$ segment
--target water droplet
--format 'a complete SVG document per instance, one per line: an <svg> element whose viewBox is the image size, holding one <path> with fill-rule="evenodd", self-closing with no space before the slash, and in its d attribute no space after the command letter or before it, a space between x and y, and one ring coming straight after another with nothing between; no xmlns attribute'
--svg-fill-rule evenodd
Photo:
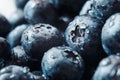
<svg viewBox="0 0 120 80"><path fill-rule="evenodd" d="M51 69L53 67L50 66L47 68Z"/></svg>
<svg viewBox="0 0 120 80"><path fill-rule="evenodd" d="M42 73L42 78L43 76L45 80L47 79L45 75L43 74Z"/></svg>
<svg viewBox="0 0 120 80"><path fill-rule="evenodd" d="M81 58L77 57L75 58L78 60Z"/></svg>
<svg viewBox="0 0 120 80"><path fill-rule="evenodd" d="M120 53L116 53L117 56L120 56Z"/></svg>
<svg viewBox="0 0 120 80"><path fill-rule="evenodd" d="M110 64L111 62L111 60L109 59L104 59L100 64L100 66L106 66Z"/></svg>
<svg viewBox="0 0 120 80"><path fill-rule="evenodd" d="M56 57L55 56L51 56L52 59L56 59Z"/></svg>
<svg viewBox="0 0 120 80"><path fill-rule="evenodd" d="M82 47L79 49L83 51L85 49Z"/></svg>
<svg viewBox="0 0 120 80"><path fill-rule="evenodd" d="M114 24L114 22L110 22L110 26L111 28Z"/></svg>
<svg viewBox="0 0 120 80"><path fill-rule="evenodd" d="M9 78L14 78L16 76L13 74L9 76L11 77Z"/></svg>
<svg viewBox="0 0 120 80"><path fill-rule="evenodd" d="M27 67L24 67L23 72L25 73L27 73L31 70Z"/></svg>
<svg viewBox="0 0 120 80"><path fill-rule="evenodd" d="M91 32L87 29L86 28L86 33L90 34L88 33Z"/></svg>
<svg viewBox="0 0 120 80"><path fill-rule="evenodd" d="M110 18L113 20L117 17L114 15Z"/></svg>
<svg viewBox="0 0 120 80"><path fill-rule="evenodd" d="M79 63L76 59L74 62L75 63L77 63L75 64Z"/></svg>

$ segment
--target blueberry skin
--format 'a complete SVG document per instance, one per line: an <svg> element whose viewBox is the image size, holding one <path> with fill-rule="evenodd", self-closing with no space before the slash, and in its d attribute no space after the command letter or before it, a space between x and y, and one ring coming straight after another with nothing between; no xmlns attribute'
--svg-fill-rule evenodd
<svg viewBox="0 0 120 80"><path fill-rule="evenodd" d="M120 5L120 1L118 0L95 0L94 4L95 2L95 6L94 6L97 11L98 11L99 15L97 16L104 18L104 20L105 20L114 13L119 11L120 10L119 6L120 7L119 3Z"/></svg>
<svg viewBox="0 0 120 80"><path fill-rule="evenodd" d="M44 23L53 24L53 23L56 19L57 18L57 14L54 8L51 3L48 2L48 0L29 0L24 9L24 16L27 21L31 24Z"/></svg>
<svg viewBox="0 0 120 80"><path fill-rule="evenodd" d="M15 0L15 2L16 6L20 9L24 9L24 7L29 0Z"/></svg>
<svg viewBox="0 0 120 80"><path fill-rule="evenodd" d="M99 19L103 21L107 21L105 20L113 14L120 11L120 7L119 9L120 5L119 6L120 2L119 0L88 0L84 6L83 7L81 11L80 10L80 15L84 15L82 14L86 15L85 14L89 15L93 17L97 17L95 18Z"/></svg>
<svg viewBox="0 0 120 80"><path fill-rule="evenodd" d="M11 66L4 67L4 68L0 70L0 79L3 80L35 80L33 75L31 74L33 73L30 73L28 68L26 67L22 67L15 65L9 65Z"/></svg>
<svg viewBox="0 0 120 80"><path fill-rule="evenodd" d="M11 50L11 54L12 64L22 66L28 66L28 62L30 58L25 52L22 46L19 45L15 47Z"/></svg>
<svg viewBox="0 0 120 80"><path fill-rule="evenodd" d="M6 39L2 37L0 37L0 57L5 59L9 59L10 55L10 46Z"/></svg>
<svg viewBox="0 0 120 80"><path fill-rule="evenodd" d="M64 41L64 38L62 32L61 32L56 28L48 24L38 24L31 26L26 29L23 33L21 40L21 43L23 47L24 48L26 53L32 57L30 58L41 60L42 57L44 52L51 48L52 47L56 46L63 45Z"/></svg>
<svg viewBox="0 0 120 80"><path fill-rule="evenodd" d="M0 15L0 36L2 37L6 37L6 35L10 32L12 27L6 18L1 14Z"/></svg>
<svg viewBox="0 0 120 80"><path fill-rule="evenodd" d="M8 34L7 39L8 43L9 43L11 48L16 47L14 46L20 45L21 41L20 43L22 34L23 33L25 29L28 29L26 28L30 25L26 24L21 24L23 25L20 25L15 28Z"/></svg>
<svg viewBox="0 0 120 80"><path fill-rule="evenodd" d="M8 65L12 65L15 64L13 65L25 66L29 67L31 71L38 70L40 70L40 65L39 60L35 60L31 58L31 57L27 55L25 51L21 45L18 45L12 49L11 52L11 60ZM32 65L31 66L31 64L32 64Z"/></svg>
<svg viewBox="0 0 120 80"><path fill-rule="evenodd" d="M18 9L16 10L11 14L9 19L8 19L11 25L12 25L12 29L13 29L17 26L23 24L28 24L24 17L24 14L22 10Z"/></svg>
<svg viewBox="0 0 120 80"><path fill-rule="evenodd" d="M74 16L78 15L78 13L83 5L87 0L47 0L52 3L59 13L60 14L69 14L70 16Z"/></svg>
<svg viewBox="0 0 120 80"><path fill-rule="evenodd" d="M71 48L67 47L63 46L65 47L54 47L49 50L46 52L45 53L43 57L41 65L42 65L42 69L43 73L46 77L49 80L79 80L81 79L84 67L83 59L81 57L77 52L72 50Z"/></svg>
<svg viewBox="0 0 120 80"><path fill-rule="evenodd" d="M103 23L96 19L89 16L77 16L68 26L65 32L65 38L68 45L75 50L79 52L79 53L84 59L86 64L93 65L97 65L97 64L102 57L103 59L104 55L105 57L104 52L102 48L101 41L101 37L102 25Z"/></svg>
<svg viewBox="0 0 120 80"><path fill-rule="evenodd" d="M100 62L98 67L94 75L92 80L120 80L120 76L119 78L120 74L119 72L120 68L119 70L120 62L120 56L116 55L112 55L110 56L109 56L105 58Z"/></svg>
<svg viewBox="0 0 120 80"><path fill-rule="evenodd" d="M88 2L87 0L80 11L79 15L88 15L94 17L98 16L97 15L97 12L95 10L93 4L94 6L94 1L92 0L88 0Z"/></svg>
<svg viewBox="0 0 120 80"><path fill-rule="evenodd" d="M102 34L101 37L102 41L102 45L104 49L104 50L108 55L115 54L120 52L120 45L119 47L120 41L120 36L119 38L120 30L120 22L119 24L120 20L120 13L115 13L117 14L113 14L106 22L102 30Z"/></svg>

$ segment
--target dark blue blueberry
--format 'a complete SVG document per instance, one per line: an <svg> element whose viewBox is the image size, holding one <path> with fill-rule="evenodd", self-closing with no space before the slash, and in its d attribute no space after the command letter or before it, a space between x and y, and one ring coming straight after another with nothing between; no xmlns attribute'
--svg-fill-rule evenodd
<svg viewBox="0 0 120 80"><path fill-rule="evenodd" d="M16 5L19 9L23 9L26 4L29 0L15 0Z"/></svg>
<svg viewBox="0 0 120 80"><path fill-rule="evenodd" d="M11 48L16 47L14 46L20 45L21 41L20 43L22 34L23 33L25 29L28 29L26 28L30 25L26 24L23 24L18 26L10 32L7 37L7 40L10 45Z"/></svg>
<svg viewBox="0 0 120 80"><path fill-rule="evenodd" d="M25 50L26 53L32 57L30 58L41 60L42 57L44 52L51 48L52 47L56 46L63 45L64 39L62 32L61 32L56 28L48 24L38 24L31 26L26 29L23 33L21 41L22 45Z"/></svg>
<svg viewBox="0 0 120 80"><path fill-rule="evenodd" d="M28 62L30 58L25 52L22 46L18 46L14 47L11 51L11 54L12 64L17 65L23 66L27 66L28 64Z"/></svg>
<svg viewBox="0 0 120 80"><path fill-rule="evenodd" d="M114 13L120 10L120 4L119 6L120 2L119 0L94 0L94 4L95 2L94 6L96 10L98 13L98 17L104 18L102 19L105 20Z"/></svg>
<svg viewBox="0 0 120 80"><path fill-rule="evenodd" d="M80 11L79 15L89 15L93 17L96 17L97 16L97 12L95 10L93 4L94 6L94 1L92 0L87 0L89 1L85 1L87 2L85 3Z"/></svg>
<svg viewBox="0 0 120 80"><path fill-rule="evenodd" d="M80 80L82 76L84 69L83 71L84 67L83 60L79 54L75 51L68 47L64 47L66 46L62 47L54 47L49 50L46 52L45 53L43 57L41 65L42 65L42 69L43 73L46 77L49 80Z"/></svg>
<svg viewBox="0 0 120 80"><path fill-rule="evenodd" d="M101 41L101 37L102 25L100 24L104 24L103 23L96 19L89 16L79 16L77 17L69 24L67 30L66 28L65 35L66 41L70 47L79 52L80 55L81 53L81 56L85 59L85 63L91 65L96 65L99 60L103 57L104 57L104 52L102 48Z"/></svg>
<svg viewBox="0 0 120 80"><path fill-rule="evenodd" d="M29 72L29 68L25 67L21 67L16 65L9 65L11 66L4 67L4 68L0 70L0 79L3 80L35 80L33 74Z"/></svg>
<svg viewBox="0 0 120 80"><path fill-rule="evenodd" d="M6 40L5 38L1 37L0 38L0 57L8 60L10 57L10 48L9 44Z"/></svg>
<svg viewBox="0 0 120 80"><path fill-rule="evenodd" d="M106 22L102 30L102 38L101 36L102 40L102 45L105 51L108 55L113 54L115 54L120 53L120 45L119 47L120 43L120 36L119 38L120 32L120 13L115 13L117 14L112 15Z"/></svg>
<svg viewBox="0 0 120 80"><path fill-rule="evenodd" d="M1 14L0 15L0 37L6 37L9 32L11 31L12 27L6 18Z"/></svg>
<svg viewBox="0 0 120 80"><path fill-rule="evenodd" d="M120 2L119 0L88 0L84 6L83 7L81 11L80 10L80 15L86 14L91 16L94 17L95 17L99 19L104 21L110 16L114 13L118 12L119 10L120 12L120 4L119 6Z"/></svg>
<svg viewBox="0 0 120 80"><path fill-rule="evenodd" d="M51 3L48 2L48 0L29 0L24 9L24 15L27 21L32 24L42 23L46 23L53 24L56 19L57 15L55 10Z"/></svg>
<svg viewBox="0 0 120 80"><path fill-rule="evenodd" d="M116 55L112 55L108 57L103 59L99 64L99 65L96 71L95 72L95 73L92 80L120 80L120 73L119 72L120 68L119 70L120 66L120 56Z"/></svg>
<svg viewBox="0 0 120 80"><path fill-rule="evenodd" d="M40 70L40 64L39 60L32 59L30 56L28 56L22 46L19 45L15 47L11 50L11 61L8 62L10 63L6 65L12 65L15 64L13 65L25 66L29 67L31 71L36 70Z"/></svg>

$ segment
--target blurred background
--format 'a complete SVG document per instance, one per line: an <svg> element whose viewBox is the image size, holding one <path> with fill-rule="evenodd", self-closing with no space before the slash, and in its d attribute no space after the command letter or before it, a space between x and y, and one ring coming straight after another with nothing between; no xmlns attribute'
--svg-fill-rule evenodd
<svg viewBox="0 0 120 80"><path fill-rule="evenodd" d="M17 10L15 6L15 0L0 0L0 13L4 15L8 20L13 13L14 12Z"/></svg>

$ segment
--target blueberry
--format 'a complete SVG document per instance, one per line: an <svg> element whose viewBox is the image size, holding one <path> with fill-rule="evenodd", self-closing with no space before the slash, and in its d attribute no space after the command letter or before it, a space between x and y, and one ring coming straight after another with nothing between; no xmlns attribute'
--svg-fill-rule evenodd
<svg viewBox="0 0 120 80"><path fill-rule="evenodd" d="M28 56L22 46L18 45L12 49L11 50L11 61L10 61L6 63L10 63L6 65L12 65L15 64L13 65L25 66L29 67L31 71L38 70L40 70L40 64L39 60L32 59L30 56ZM32 65L31 66L31 64L32 64Z"/></svg>
<svg viewBox="0 0 120 80"><path fill-rule="evenodd" d="M10 31L12 27L6 18L1 14L0 15L0 36L2 37L6 37L6 36Z"/></svg>
<svg viewBox="0 0 120 80"><path fill-rule="evenodd" d="M1 37L0 38L0 57L5 59L9 59L10 55L10 48L9 44L6 40L5 38Z"/></svg>
<svg viewBox="0 0 120 80"><path fill-rule="evenodd" d="M20 42L22 34L23 33L25 29L28 29L26 28L30 25L26 24L23 24L18 26L10 32L7 37L7 40L10 45L11 48L16 47L14 46L20 45L21 42Z"/></svg>
<svg viewBox="0 0 120 80"><path fill-rule="evenodd" d="M33 75L31 74L33 73L30 73L28 68L26 67L22 67L14 65L9 65L11 66L4 67L4 68L0 70L0 79L3 80L35 80Z"/></svg>
<svg viewBox="0 0 120 80"><path fill-rule="evenodd" d="M63 45L64 39L63 34L56 28L48 24L38 24L31 26L26 29L23 33L21 41L22 45L25 50L25 52L29 55L34 59L42 60L41 59L42 57L44 52L46 51L52 47L56 46Z"/></svg>
<svg viewBox="0 0 120 80"><path fill-rule="evenodd" d="M27 22L24 17L23 11L19 9L15 10L15 11L11 13L9 20L10 24L12 25L12 29L13 29L17 26L23 24L27 24Z"/></svg>
<svg viewBox="0 0 120 80"><path fill-rule="evenodd" d="M105 58L100 62L98 67L93 77L93 80L119 80L120 79L119 75L120 76L119 70L120 66L119 68L120 64L120 56L116 55L112 55L110 56L109 56Z"/></svg>
<svg viewBox="0 0 120 80"><path fill-rule="evenodd" d="M95 6L94 6L96 10L97 12L98 10L99 15L98 16L103 18L106 19L111 15L117 11L119 11L120 9L119 7L120 5L119 6L120 2L119 0L95 0L94 4L95 2Z"/></svg>
<svg viewBox="0 0 120 80"><path fill-rule="evenodd" d="M27 66L28 64L29 58L30 58L25 52L22 46L18 46L14 47L11 51L11 54L12 64L17 65L23 66Z"/></svg>
<svg viewBox="0 0 120 80"><path fill-rule="evenodd" d="M98 16L97 15L97 12L95 10L93 4L94 6L94 1L92 0L88 0L88 2L87 0L80 11L79 15L88 15L94 17Z"/></svg>
<svg viewBox="0 0 120 80"><path fill-rule="evenodd" d="M15 0L16 5L19 9L23 9L26 4L29 0Z"/></svg>
<svg viewBox="0 0 120 80"><path fill-rule="evenodd" d="M74 16L78 15L78 13L85 2L86 1L88 0L49 0L49 2L51 2L58 11L60 14L68 14L72 16Z"/></svg>
<svg viewBox="0 0 120 80"><path fill-rule="evenodd" d="M80 15L85 14L89 15L93 17L95 17L99 19L104 21L110 16L114 13L118 12L119 10L120 12L120 10L119 6L120 2L119 0L90 0L89 2L88 0L80 12Z"/></svg>
<svg viewBox="0 0 120 80"><path fill-rule="evenodd" d="M85 63L91 65L97 65L97 62L106 55L104 55L104 52L102 48L101 41L101 37L102 25L100 24L104 24L103 23L96 19L89 16L79 16L75 18L68 26L65 32L65 35L66 41L70 47L79 52L80 55L81 53L81 56L85 59Z"/></svg>
<svg viewBox="0 0 120 80"><path fill-rule="evenodd" d="M48 2L48 0L29 0L24 9L24 15L27 21L32 24L43 23L54 24L52 23L56 20L57 14L54 8L51 3Z"/></svg>
<svg viewBox="0 0 120 80"><path fill-rule="evenodd" d="M43 57L41 65L42 65L42 70L44 74L47 78L49 80L80 80L81 77L83 72L84 66L83 60L82 59L80 55L75 51L68 47L64 47L66 46L62 47L54 47L49 50L46 52L45 53Z"/></svg>
<svg viewBox="0 0 120 80"><path fill-rule="evenodd" d="M101 36L102 40L102 45L105 51L108 55L112 54L116 54L120 52L120 45L119 47L120 41L119 35L120 33L120 22L119 24L120 20L120 13L115 13L117 14L112 15L106 22L102 30L102 38Z"/></svg>

